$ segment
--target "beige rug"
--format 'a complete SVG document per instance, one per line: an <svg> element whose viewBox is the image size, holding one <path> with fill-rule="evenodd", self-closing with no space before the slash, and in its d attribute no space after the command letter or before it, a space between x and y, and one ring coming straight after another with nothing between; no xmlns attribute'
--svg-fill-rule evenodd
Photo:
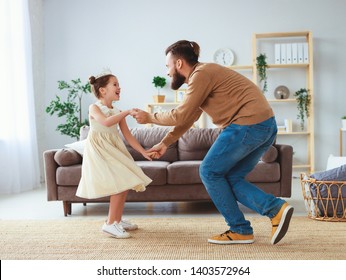
<svg viewBox="0 0 346 280"><path fill-rule="evenodd" d="M105 235L100 230L103 221L98 219L70 219L41 221L43 220L0 221L0 260L7 260L33 259L40 260L109 260L113 259L124 260L227 260L269 260L346 260L346 223L338 222L327 222L311 220L306 217L293 217L289 231L283 240L276 245L270 245L270 236L271 226L268 218L260 217L249 218L255 231L255 243L244 245L215 245L207 243L207 238L216 233L221 233L227 229L225 223L222 218L215 217L205 218L164 218L137 218L132 220L141 228L131 233L133 238L120 240Z"/></svg>

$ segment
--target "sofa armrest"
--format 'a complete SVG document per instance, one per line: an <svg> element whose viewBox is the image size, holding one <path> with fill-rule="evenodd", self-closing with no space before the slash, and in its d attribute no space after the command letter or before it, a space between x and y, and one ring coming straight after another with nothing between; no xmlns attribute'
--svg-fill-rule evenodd
<svg viewBox="0 0 346 280"><path fill-rule="evenodd" d="M281 181L281 188L280 192L282 197L291 197L292 181L292 174L293 152L293 147L289 145L281 144L275 144L274 146L277 148L278 152L278 157L277 161L278 161L280 165L280 169L281 175L280 173Z"/></svg>
<svg viewBox="0 0 346 280"><path fill-rule="evenodd" d="M58 165L54 159L54 156L58 149L51 149L53 150L48 150L43 153L44 165L45 183L47 190L47 197L48 201L51 201L58 200L57 186L56 181L56 171L58 167Z"/></svg>

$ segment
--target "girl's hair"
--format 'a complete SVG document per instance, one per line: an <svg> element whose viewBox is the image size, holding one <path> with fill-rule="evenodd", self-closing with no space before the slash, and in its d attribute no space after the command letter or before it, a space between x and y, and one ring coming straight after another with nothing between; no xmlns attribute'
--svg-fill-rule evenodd
<svg viewBox="0 0 346 280"><path fill-rule="evenodd" d="M89 82L91 86L92 91L96 97L97 98L101 97L100 96L100 89L101 87L105 87L108 84L111 77L115 77L114 75L110 74L96 78L95 76L90 76L89 78Z"/></svg>
<svg viewBox="0 0 346 280"><path fill-rule="evenodd" d="M171 53L176 59L182 58L191 66L196 65L194 64L198 63L198 59L200 54L200 48L199 46L196 42L184 40L181 40L171 45L166 49L165 54Z"/></svg>

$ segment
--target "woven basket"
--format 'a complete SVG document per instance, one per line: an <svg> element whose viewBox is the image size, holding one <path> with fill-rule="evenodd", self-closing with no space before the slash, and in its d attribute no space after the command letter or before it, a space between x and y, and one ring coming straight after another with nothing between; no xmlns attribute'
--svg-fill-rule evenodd
<svg viewBox="0 0 346 280"><path fill-rule="evenodd" d="M306 175L303 172L300 176L300 180L304 199L306 208L308 212L308 217L313 219L325 221L339 221L346 222L346 181L319 181Z"/></svg>

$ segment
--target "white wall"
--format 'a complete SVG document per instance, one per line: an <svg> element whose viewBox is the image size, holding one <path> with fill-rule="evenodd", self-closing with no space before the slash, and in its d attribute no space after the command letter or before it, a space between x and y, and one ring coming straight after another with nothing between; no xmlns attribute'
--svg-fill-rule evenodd
<svg viewBox="0 0 346 280"><path fill-rule="evenodd" d="M182 38L198 42L201 47L201 61L212 61L213 52L220 47L230 47L236 53L236 64L251 64L251 37L253 33L303 31L308 30L313 32L314 42L315 120L316 170L324 170L328 154L338 154L339 150L338 141L341 115L346 115L345 96L346 34L346 20L344 14L346 7L346 1L338 0L331 1L321 0L243 0L178 0L174 1L156 0L30 0L32 9L42 4L42 8L38 7L33 14L41 20L42 26L33 25L33 37L36 42L34 56L38 62L34 66L38 124L40 141L39 146L40 152L46 149L60 147L73 140L59 134L55 129L60 120L43 113L50 100L58 93L57 80L70 80L79 77L86 81L89 75L95 74L104 67L110 67L120 80L122 91L122 95L118 107L124 109L135 107L144 108L146 103L151 102L155 89L151 83L154 75L166 75L164 50L170 44ZM169 99L173 100L173 94L168 85L163 89ZM87 104L94 100L91 96L84 100L86 114ZM131 118L127 118L130 126L138 126Z"/></svg>

